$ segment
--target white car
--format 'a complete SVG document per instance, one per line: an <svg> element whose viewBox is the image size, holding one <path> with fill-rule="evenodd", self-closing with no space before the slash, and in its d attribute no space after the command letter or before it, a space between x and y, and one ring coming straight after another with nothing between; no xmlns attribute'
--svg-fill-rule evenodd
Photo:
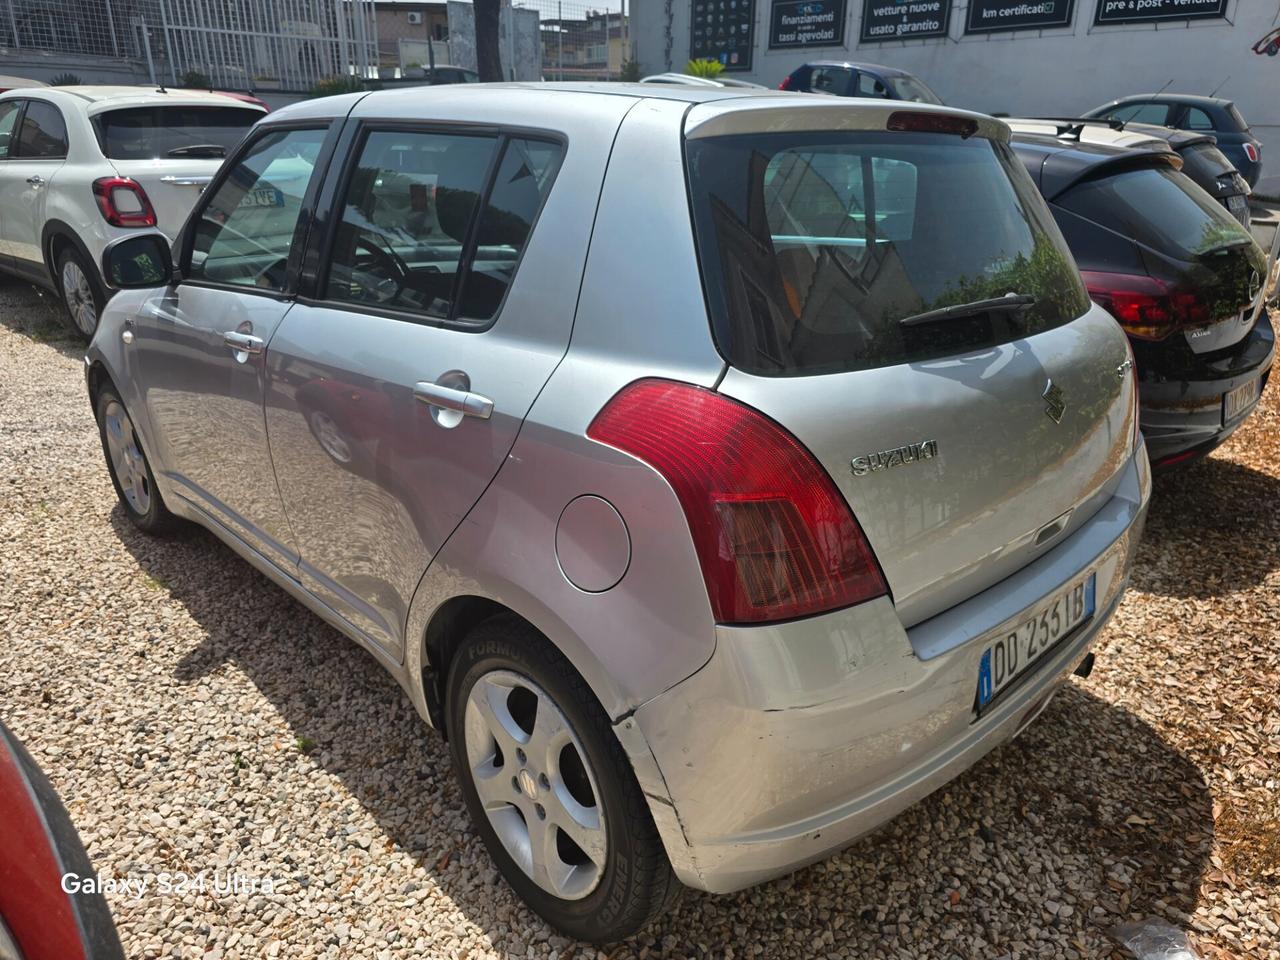
<svg viewBox="0 0 1280 960"><path fill-rule="evenodd" d="M68 326L87 339L92 336L108 294L100 274L101 253L108 243L139 229L158 229L172 239L225 155L265 112L262 108L210 92L115 86L28 87L0 94L0 269L55 291L64 301Z"/></svg>

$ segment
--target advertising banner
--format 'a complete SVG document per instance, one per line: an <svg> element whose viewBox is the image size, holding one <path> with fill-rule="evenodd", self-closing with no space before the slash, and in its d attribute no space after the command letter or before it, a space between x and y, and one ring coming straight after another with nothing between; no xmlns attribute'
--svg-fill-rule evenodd
<svg viewBox="0 0 1280 960"><path fill-rule="evenodd" d="M1228 0L1098 0L1094 20L1095 25L1137 23L1156 21L1181 20L1224 17Z"/></svg>
<svg viewBox="0 0 1280 960"><path fill-rule="evenodd" d="M946 36L948 31L951 0L864 0L860 39L863 43Z"/></svg>
<svg viewBox="0 0 1280 960"><path fill-rule="evenodd" d="M1017 31L1070 26L1073 21L1074 9L1074 0L970 0L965 28L967 34Z"/></svg>
<svg viewBox="0 0 1280 960"><path fill-rule="evenodd" d="M847 0L773 0L771 12L768 42L768 49L785 49L843 45L847 10Z"/></svg>
<svg viewBox="0 0 1280 960"><path fill-rule="evenodd" d="M755 0L691 0L691 30L690 59L711 59L720 61L727 71L745 71L751 69L754 38Z"/></svg>

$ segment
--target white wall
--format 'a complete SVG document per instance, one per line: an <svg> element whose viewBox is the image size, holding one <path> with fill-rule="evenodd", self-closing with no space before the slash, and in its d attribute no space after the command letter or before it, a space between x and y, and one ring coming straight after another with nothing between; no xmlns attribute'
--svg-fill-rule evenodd
<svg viewBox="0 0 1280 960"><path fill-rule="evenodd" d="M755 48L752 72L731 75L775 87L793 68L812 59L851 59L897 66L920 76L949 104L982 111L1026 115L1070 116L1119 96L1156 91L1172 79L1168 92L1207 94L1222 84L1219 95L1234 100L1265 147L1264 160L1270 174L1280 173L1280 58L1254 55L1251 45L1279 24L1276 0L1231 0L1226 19L1150 25L1093 27L1096 0L1077 0L1073 28L965 37L963 31L968 2L953 0L949 38L858 44L864 0L849 0L845 46L769 52L766 48L771 0L756 0ZM637 0L632 10L632 35L637 58L646 73L682 68L689 56L690 0ZM669 5L671 49L666 57Z"/></svg>

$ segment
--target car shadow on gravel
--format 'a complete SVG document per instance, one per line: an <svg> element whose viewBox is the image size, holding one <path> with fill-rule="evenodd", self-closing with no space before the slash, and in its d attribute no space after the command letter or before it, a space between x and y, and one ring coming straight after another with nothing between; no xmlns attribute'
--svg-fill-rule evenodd
<svg viewBox="0 0 1280 960"><path fill-rule="evenodd" d="M689 892L674 912L607 954L614 960L650 953L679 956L732 948L739 957L762 945L764 954L824 955L848 947L858 956L880 943L893 955L946 956L962 945L973 956L1037 951L1049 941L1083 955L1109 955L1105 931L1127 917L1163 916L1177 923L1193 911L1213 842L1212 798L1199 770L1135 715L1094 696L1074 681L1057 696L1034 725L951 784L846 851L779 881L724 898ZM167 542L144 537L130 526L118 506L110 519L116 534L152 581L184 606L206 635L174 665L177 680L190 684L233 665L245 674L289 726L301 753L342 784L376 821L388 846L404 850L490 939L496 949L522 948L546 929L500 882L467 818L442 739L423 724L405 695L368 655L278 589L205 531Z"/></svg>
<svg viewBox="0 0 1280 960"><path fill-rule="evenodd" d="M1280 478L1213 455L1188 466L1156 477L1145 533L1135 563L1131 583L1135 589L1156 595L1190 599L1205 599L1258 586L1280 566Z"/></svg>
<svg viewBox="0 0 1280 960"><path fill-rule="evenodd" d="M65 356L79 360L85 355L85 343L71 332L61 319L62 305L53 293L16 278L0 277L0 324L36 342L46 344Z"/></svg>

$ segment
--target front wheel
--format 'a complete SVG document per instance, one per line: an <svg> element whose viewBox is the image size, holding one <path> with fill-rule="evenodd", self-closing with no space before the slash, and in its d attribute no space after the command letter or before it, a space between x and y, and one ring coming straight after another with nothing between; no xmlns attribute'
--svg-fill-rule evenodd
<svg viewBox="0 0 1280 960"><path fill-rule="evenodd" d="M94 271L74 247L66 246L57 257L58 284L64 306L64 321L72 331L87 341L92 339L107 299L98 282Z"/></svg>
<svg viewBox="0 0 1280 960"><path fill-rule="evenodd" d="M475 628L451 664L448 686L447 723L453 761L471 816L500 871L521 898L554 927L578 939L600 943L628 937L673 904L680 891L635 776L602 708L570 663L531 627L514 617L498 616Z"/></svg>
<svg viewBox="0 0 1280 960"><path fill-rule="evenodd" d="M136 431L122 401L112 387L104 387L98 394L96 409L101 441L110 476L117 495L130 521L143 532L154 535L166 535L177 529L181 523L166 507L156 486L153 473L140 444Z"/></svg>

